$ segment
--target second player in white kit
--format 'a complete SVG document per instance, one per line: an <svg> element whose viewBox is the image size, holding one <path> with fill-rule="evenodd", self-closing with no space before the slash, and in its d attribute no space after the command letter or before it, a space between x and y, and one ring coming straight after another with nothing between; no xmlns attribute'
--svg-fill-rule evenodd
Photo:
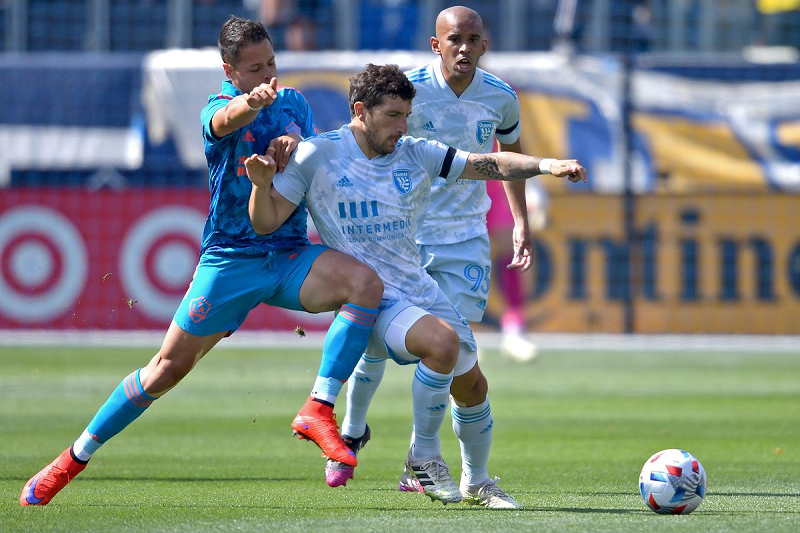
<svg viewBox="0 0 800 533"><path fill-rule="evenodd" d="M271 155L250 157L245 163L253 186L250 201L251 220L257 233L273 232L304 198L323 242L330 247L352 255L374 268L384 282L384 298L371 338L367 356L380 360L390 357L402 363L418 362L412 385L414 440L407 458L402 481L406 486L446 503L463 499L441 456L438 432L446 412L453 375L466 374L477 363L476 346L469 326L422 267L414 235L430 205L430 192L432 179L519 180L540 173L540 159L516 154L470 154L437 142L405 136L415 88L396 66L369 66L351 79L350 100L352 121L341 129L301 142L283 173L276 175ZM585 169L575 160L549 161L552 173L576 181L585 179ZM332 473L334 486L342 484L353 475L352 470Z"/></svg>

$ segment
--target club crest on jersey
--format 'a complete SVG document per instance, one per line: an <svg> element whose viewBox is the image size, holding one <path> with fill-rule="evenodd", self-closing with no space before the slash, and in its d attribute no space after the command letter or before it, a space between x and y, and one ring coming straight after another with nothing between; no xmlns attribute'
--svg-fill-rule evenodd
<svg viewBox="0 0 800 533"><path fill-rule="evenodd" d="M493 130L493 125L492 121L482 120L477 123L476 137L478 142L482 145L489 139Z"/></svg>
<svg viewBox="0 0 800 533"><path fill-rule="evenodd" d="M406 169L399 169L397 170L392 170L393 181L398 191L403 195L407 195L412 189L412 183L410 174L410 170Z"/></svg>

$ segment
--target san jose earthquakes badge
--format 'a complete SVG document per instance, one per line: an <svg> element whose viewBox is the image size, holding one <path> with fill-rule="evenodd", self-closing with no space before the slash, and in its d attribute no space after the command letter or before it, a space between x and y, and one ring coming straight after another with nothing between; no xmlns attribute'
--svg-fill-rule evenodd
<svg viewBox="0 0 800 533"><path fill-rule="evenodd" d="M403 195L407 195L412 189L412 183L410 174L410 170L406 169L398 169L396 170L392 170L393 181L398 191Z"/></svg>
<svg viewBox="0 0 800 533"><path fill-rule="evenodd" d="M482 120L477 123L476 137L478 142L482 145L488 140L493 130L493 125L492 121Z"/></svg>

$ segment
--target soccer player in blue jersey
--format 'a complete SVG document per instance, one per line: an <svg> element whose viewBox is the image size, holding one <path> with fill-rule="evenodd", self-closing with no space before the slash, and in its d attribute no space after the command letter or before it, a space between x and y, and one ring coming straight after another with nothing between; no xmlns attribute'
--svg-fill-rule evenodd
<svg viewBox="0 0 800 533"><path fill-rule="evenodd" d="M250 310L262 303L289 309L317 312L340 310L326 335L319 374L311 396L295 420L296 432L316 442L326 455L355 466L355 454L341 441L332 411L336 395L366 348L384 288L375 271L342 252L308 242L306 231L307 211L303 203L287 214L285 222L270 235L256 234L249 220L248 203L252 187L243 163L249 155L270 150L282 168L300 138L315 135L312 112L303 96L294 89L277 86L275 56L268 33L261 23L232 16L222 27L219 43L226 80L220 93L211 96L201 115L210 182L210 208L203 234L200 260L192 281L172 321L160 350L147 365L126 376L75 442L25 484L19 500L22 505L45 505L73 478L82 471L98 448L140 416L153 402L176 385L213 346L240 327Z"/></svg>
<svg viewBox="0 0 800 533"><path fill-rule="evenodd" d="M462 151L438 142L406 136L415 91L413 85L395 65L371 66L351 78L350 94L351 122L338 130L301 142L283 172L276 175L277 164L267 155L248 158L245 166L254 185L249 208L253 225L257 232L272 233L305 200L324 244L349 254L375 269L384 283L384 295L365 359L372 365L391 358L401 363L417 363L412 389L414 426L412 443L401 480L401 489L420 492L445 503L461 501L462 495L441 455L438 432L445 415L450 392L459 403L468 401L470 391L453 386L455 377L469 374L477 365L476 345L470 327L422 265L416 234L430 207L432 181L439 179L450 184L460 180L521 180L545 172L574 181L586 180L585 169L575 160L542 159L513 153L481 154ZM338 468L335 459L326 469L326 480L330 486L342 485L352 477L352 468ZM365 422L358 443L351 446L356 453L366 439ZM488 407L464 417L483 420Z"/></svg>
<svg viewBox="0 0 800 533"><path fill-rule="evenodd" d="M438 56L427 65L406 72L416 91L408 126L410 136L434 139L450 146L476 154L491 154L497 138L502 152L520 152L520 106L515 92L504 81L477 67L488 46L480 16L474 10L456 5L442 11L436 19L436 35L431 38L431 48ZM466 180L449 182L438 178L432 183L431 207L416 237L424 266L460 313L469 321L480 322L485 311L491 264L486 218L491 203L487 195L485 182ZM452 387L453 403L451 411L454 430L460 441L462 456L461 490L466 502L491 508L518 508L518 502L499 487L487 472L494 425L489 401L487 380L477 363L465 372L454 376ZM348 388L348 409L341 428L346 443L359 443L366 430L366 409L383 376L385 362L365 355L357 366ZM525 199L525 181L503 182L514 219L513 245L515 253L510 268L527 270L531 263L531 244ZM408 486L405 474L400 483L401 489Z"/></svg>

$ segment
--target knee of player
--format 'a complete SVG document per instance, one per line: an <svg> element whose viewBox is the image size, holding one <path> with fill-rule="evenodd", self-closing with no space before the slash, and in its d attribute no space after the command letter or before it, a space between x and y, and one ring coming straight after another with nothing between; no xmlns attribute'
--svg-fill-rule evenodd
<svg viewBox="0 0 800 533"><path fill-rule="evenodd" d="M162 357L158 357L148 366L145 379L142 384L145 391L149 394L154 395L158 395L170 389L182 380L189 372L193 366L193 362L179 359L166 359Z"/></svg>
<svg viewBox="0 0 800 533"><path fill-rule="evenodd" d="M360 264L350 270L348 278L350 281L351 292L349 302L371 307L377 307L380 302L383 295L384 285L382 281L375 271L367 265Z"/></svg>
<svg viewBox="0 0 800 533"><path fill-rule="evenodd" d="M454 367L458 358L460 341L457 333L452 329L448 327L440 327L431 332L431 335L428 341L431 347L434 352L434 356L440 364L450 367Z"/></svg>
<svg viewBox="0 0 800 533"><path fill-rule="evenodd" d="M475 382L471 388L469 392L470 397L478 399L484 399L488 394L488 382L485 377L481 374Z"/></svg>
<svg viewBox="0 0 800 533"><path fill-rule="evenodd" d="M483 402L488 394L488 383L486 378L482 373L477 365L465 373L454 377L451 387L451 393L458 404L464 406L474 406Z"/></svg>

